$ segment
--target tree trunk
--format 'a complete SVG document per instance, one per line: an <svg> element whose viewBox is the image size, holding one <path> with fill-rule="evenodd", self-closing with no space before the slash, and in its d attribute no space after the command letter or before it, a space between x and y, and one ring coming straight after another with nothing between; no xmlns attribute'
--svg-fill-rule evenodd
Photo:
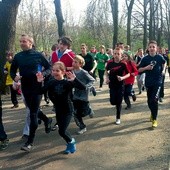
<svg viewBox="0 0 170 170"><path fill-rule="evenodd" d="M61 1L59 0L54 0L55 8L55 13L57 18L58 28L58 33L59 37L61 37L65 35L65 31L63 25L64 21L61 7Z"/></svg>
<svg viewBox="0 0 170 170"><path fill-rule="evenodd" d="M150 12L149 25L149 41L152 40L154 40L154 35L153 37L154 33L153 29L154 25L153 26L154 22L153 17L154 9L154 5L153 0L150 0L149 2L150 6L149 9L150 7Z"/></svg>
<svg viewBox="0 0 170 170"><path fill-rule="evenodd" d="M143 49L146 50L147 44L147 10L146 12L147 6L147 0L144 0L144 26L143 30L144 28L143 42Z"/></svg>
<svg viewBox="0 0 170 170"><path fill-rule="evenodd" d="M134 0L131 0L129 5L128 7L127 0L126 1L126 3L128 11L127 25L127 45L130 45L131 47L131 16L134 2Z"/></svg>
<svg viewBox="0 0 170 170"><path fill-rule="evenodd" d="M1 59L0 64L0 78L4 77L3 76L3 67L5 63L6 59L6 51L13 51L14 49L15 40L16 24L16 18L18 10L18 6L19 6L21 0L3 0L1 1L0 2L0 55Z"/></svg>
<svg viewBox="0 0 170 170"><path fill-rule="evenodd" d="M159 46L162 46L163 44L162 39L163 25L164 24L163 21L164 23L163 18L163 11L161 1L160 3L160 12L161 24L160 28L158 30L158 35L157 42Z"/></svg>
<svg viewBox="0 0 170 170"><path fill-rule="evenodd" d="M113 50L115 48L116 44L118 41L118 0L110 0L111 9L112 13L113 23Z"/></svg>

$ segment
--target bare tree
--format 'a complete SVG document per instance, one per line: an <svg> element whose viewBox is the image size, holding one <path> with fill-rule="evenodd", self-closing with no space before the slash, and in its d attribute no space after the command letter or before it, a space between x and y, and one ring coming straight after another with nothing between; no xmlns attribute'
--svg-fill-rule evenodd
<svg viewBox="0 0 170 170"><path fill-rule="evenodd" d="M168 45L168 49L170 49L170 0L163 0L164 7L165 9L163 15L165 16L164 20L166 21L164 21L165 37L167 41Z"/></svg>
<svg viewBox="0 0 170 170"><path fill-rule="evenodd" d="M35 45L37 49L37 50L46 51L50 51L52 44L56 43L56 41L58 38L57 32L56 30L57 26L57 22L55 14L52 14L51 8L49 8L47 2L45 4L45 0L33 1L35 0L24 0L26 1L22 1L19 7L19 12L17 18L17 36L24 33L31 34L29 35L33 36ZM18 48L17 45L18 45L16 40L16 48Z"/></svg>
<svg viewBox="0 0 170 170"><path fill-rule="evenodd" d="M126 0L127 12L128 15L127 20L127 44L130 45L131 45L131 19L132 11L134 3L134 0L129 0L131 1L127 0Z"/></svg>
<svg viewBox="0 0 170 170"><path fill-rule="evenodd" d="M147 10L148 0L144 0L144 6L143 4L144 11L143 9L144 13L144 23L143 30L144 28L143 42L143 49L145 50L147 46L147 14L148 14Z"/></svg>
<svg viewBox="0 0 170 170"><path fill-rule="evenodd" d="M113 25L113 48L115 48L116 44L118 41L118 0L110 0L111 9L112 11Z"/></svg>

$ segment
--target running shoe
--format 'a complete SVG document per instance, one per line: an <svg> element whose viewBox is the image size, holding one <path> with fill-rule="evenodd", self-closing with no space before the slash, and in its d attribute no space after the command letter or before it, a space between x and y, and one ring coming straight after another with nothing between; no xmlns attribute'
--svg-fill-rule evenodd
<svg viewBox="0 0 170 170"><path fill-rule="evenodd" d="M0 150L5 150L7 148L9 143L9 139L4 139L6 140L1 141L0 146Z"/></svg>
<svg viewBox="0 0 170 170"><path fill-rule="evenodd" d="M153 129L154 128L158 126L157 120L153 120L152 125Z"/></svg>
<svg viewBox="0 0 170 170"><path fill-rule="evenodd" d="M64 152L65 154L74 153L76 150L76 143L74 138L71 139L73 140L66 145L67 146L65 151Z"/></svg>
<svg viewBox="0 0 170 170"><path fill-rule="evenodd" d="M120 125L121 122L120 119L116 119L116 120L115 124L118 125Z"/></svg>
<svg viewBox="0 0 170 170"><path fill-rule="evenodd" d="M82 134L86 132L87 130L88 129L85 128L81 129L76 133L81 134Z"/></svg>
<svg viewBox="0 0 170 170"><path fill-rule="evenodd" d="M24 146L21 147L21 151L22 150L26 152L30 152L32 149L32 147L33 145L29 143L25 143Z"/></svg>

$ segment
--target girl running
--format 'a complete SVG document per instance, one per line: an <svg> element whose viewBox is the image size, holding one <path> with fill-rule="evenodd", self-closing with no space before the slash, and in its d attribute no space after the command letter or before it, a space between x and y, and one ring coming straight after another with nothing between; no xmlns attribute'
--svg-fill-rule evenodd
<svg viewBox="0 0 170 170"><path fill-rule="evenodd" d="M57 61L59 62L54 63L52 68L52 72L53 78L51 78L42 88L42 92L47 89L49 96L50 99L54 105L56 114L56 117L59 129L58 131L60 136L63 137L67 144L66 150L64 151L66 154L73 153L76 151L76 144L75 139L71 137L70 133L67 131L67 127L68 127L71 120L72 116L74 110L71 97L73 87L75 87L84 90L86 87L77 79L75 75L70 72L66 72L66 70L65 66L63 62ZM40 71L38 74L37 72L37 79L38 83L43 81L43 76ZM68 80L64 79L65 74L67 76Z"/></svg>

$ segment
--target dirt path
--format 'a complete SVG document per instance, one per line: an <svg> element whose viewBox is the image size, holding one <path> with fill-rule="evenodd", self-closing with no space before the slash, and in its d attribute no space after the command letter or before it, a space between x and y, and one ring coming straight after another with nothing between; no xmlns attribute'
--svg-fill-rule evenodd
<svg viewBox="0 0 170 170"><path fill-rule="evenodd" d="M159 104L158 128L154 130L151 130L151 124L149 121L150 112L146 104L146 92L139 96L137 96L137 100L133 105L131 110L124 110L125 105L123 105L121 123L122 124L118 126L114 124L115 118L115 108L109 104L109 98L108 89L105 84L103 92L98 93L96 97L91 96L91 103L95 113L95 117L91 119L88 117L84 118L87 125L87 132L82 135L76 135L77 128L74 122L71 123L69 128L77 142L77 152L74 154L64 155L62 152L65 148L63 139L61 139L56 131L52 132L49 134L45 134L43 125L40 125L37 131L34 148L31 153L23 153L20 148L24 141L21 140L22 130L24 124L25 114L24 106L20 104L20 108L13 110L9 109L11 105L8 97L3 96L4 101L3 108L5 128L11 143L6 151L0 151L0 169L11 170L25 170L29 169L32 170L36 169L41 170L115 170L168 170L170 157L170 98L169 81L166 77L165 90L165 98L163 103ZM51 112L52 106L42 109L48 116L55 117Z"/></svg>

